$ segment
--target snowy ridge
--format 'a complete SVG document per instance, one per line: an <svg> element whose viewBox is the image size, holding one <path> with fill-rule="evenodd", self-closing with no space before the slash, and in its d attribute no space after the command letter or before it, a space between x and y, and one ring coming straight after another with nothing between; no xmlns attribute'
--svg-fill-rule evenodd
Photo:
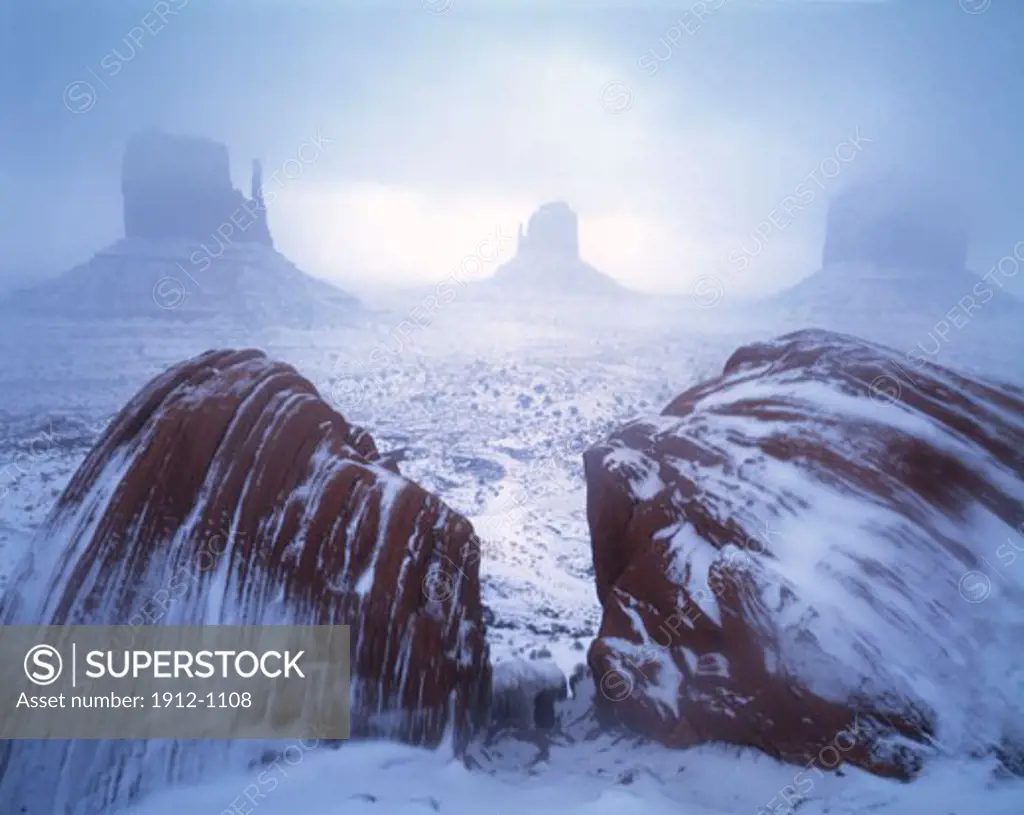
<svg viewBox="0 0 1024 815"><path fill-rule="evenodd" d="M737 350L720 377L681 394L659 417L632 422L588 453L588 481L599 488L589 515L606 621L590 656L630 683L637 682L647 715L667 697L686 700L688 713L667 718L701 730L699 715L732 693L741 699L718 712L734 719L752 716L737 735L771 749L773 727L781 726L782 708L758 708L752 672L812 695L824 704L872 712L952 756L1011 749L1023 730L1024 660L1015 644L1024 630L1024 569L993 571L990 564L1024 548L1024 401L1015 390L970 380L929 364L911 373L892 367L893 351L857 339L820 331L805 331ZM650 557L659 559L672 588L664 590L648 570ZM898 393L879 385L895 378L900 376ZM728 674L732 659L743 662L735 677ZM632 510L607 508L616 501Z"/></svg>
<svg viewBox="0 0 1024 815"><path fill-rule="evenodd" d="M873 340L909 332L910 339L904 351L914 350L917 356L934 357L947 350L945 346L962 344L964 335L977 335L1001 321L1019 320L1024 313L1024 302L1011 295L1001 274L982 276L966 270L891 267L848 261L829 264L792 286L743 309L744 314L755 323L763 323L765 316L784 317L791 329L814 326L862 335L865 326L878 326L872 334ZM887 326L879 318L887 314L900 314L900 319Z"/></svg>
<svg viewBox="0 0 1024 815"><path fill-rule="evenodd" d="M538 296L571 298L601 298L638 296L611 277L579 259L552 258L527 256L514 258L496 270L492 276L481 281L477 288L477 293L482 295L529 298Z"/></svg>
<svg viewBox="0 0 1024 815"><path fill-rule="evenodd" d="M262 815L380 815L437 815L478 815L482 812L525 812L537 815L785 815L795 811L803 815L919 815L933 813L966 815L1019 815L1021 786L1015 782L992 783L992 762L966 764L939 761L912 785L903 785L854 770L840 776L829 772L813 776L796 795L793 768L765 759L716 747L695 748L684 754L654 746L633 746L606 739L594 743L557 745L531 773L509 771L486 773L466 767L447 753L384 743L350 744L337 751L290 751L287 757L266 769L239 772L210 783L156 795L130 811L135 815L178 815L182 812L210 815L252 809ZM254 784L257 795L246 797Z"/></svg>
<svg viewBox="0 0 1024 815"><path fill-rule="evenodd" d="M9 295L0 301L0 310L22 317L83 321L112 319L173 321L220 320L252 328L258 326L281 326L311 328L343 324L361 309L355 298L328 283L306 274L273 248L255 243L218 243L212 248L183 241L153 241L134 238L120 240L57 278Z"/></svg>

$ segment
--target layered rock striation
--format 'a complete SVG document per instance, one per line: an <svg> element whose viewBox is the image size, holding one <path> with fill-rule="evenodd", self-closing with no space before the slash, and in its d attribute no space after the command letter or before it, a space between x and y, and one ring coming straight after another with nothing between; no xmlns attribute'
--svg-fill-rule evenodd
<svg viewBox="0 0 1024 815"><path fill-rule="evenodd" d="M178 625L263 624L352 626L352 733L436 746L450 732L459 746L487 717L490 671L480 595L478 541L469 522L398 471L397 464L378 453L372 436L333 410L295 370L256 351L212 351L176 366L150 382L116 417L68 485L36 539L0 610L3 624ZM0 757L0 798L20 813L78 812L89 765L125 766L123 781L105 804L216 763L207 748L169 749L166 744L106 742L10 743ZM203 558L184 587L173 577ZM170 603L161 591L171 584L183 588ZM41 781L45 773L64 779L58 788Z"/></svg>
<svg viewBox="0 0 1024 815"><path fill-rule="evenodd" d="M604 717L671 746L682 747L715 740L749 746L820 772L848 762L882 775L908 778L930 753L972 754L1018 750L1023 731L1016 680L1024 671L1017 640L1024 607L1024 570L994 574L991 564L1024 550L1024 399L1019 392L927 365L909 376L892 363L896 352L850 337L822 331L804 331L736 350L720 376L680 394L659 415L631 422L586 452L587 507L602 624L589 653Z"/></svg>

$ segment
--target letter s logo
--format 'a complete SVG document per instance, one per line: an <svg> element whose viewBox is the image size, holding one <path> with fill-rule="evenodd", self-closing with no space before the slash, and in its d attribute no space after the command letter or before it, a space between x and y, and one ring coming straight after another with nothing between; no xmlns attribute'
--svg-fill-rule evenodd
<svg viewBox="0 0 1024 815"><path fill-rule="evenodd" d="M24 668L27 678L37 685L43 686L50 685L58 679L62 671L62 659L58 651L52 646L43 644L35 646L27 652L24 661Z"/></svg>

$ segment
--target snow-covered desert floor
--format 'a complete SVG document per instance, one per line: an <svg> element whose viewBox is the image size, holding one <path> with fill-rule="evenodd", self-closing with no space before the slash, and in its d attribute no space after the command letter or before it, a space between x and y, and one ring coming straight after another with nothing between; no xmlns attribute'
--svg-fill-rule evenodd
<svg viewBox="0 0 1024 815"><path fill-rule="evenodd" d="M434 813L457 815L564 815L783 815L793 811L805 815L925 815L1019 815L1024 797L1022 782L993 779L992 764L937 763L912 784L903 785L854 771L803 780L803 801L795 795L794 776L800 770L748 753L708 747L677 753L661 750L619 752L612 745L576 745L553 753L550 762L527 775L513 769L489 774L468 770L442 750L433 753L390 743L349 744L338 751L304 751L299 744L263 775L241 773L200 787L157 794L132 811L140 815L235 815L258 812L262 815L376 815L428 815Z"/></svg>
<svg viewBox="0 0 1024 815"><path fill-rule="evenodd" d="M482 576L493 659L550 654L567 673L583 659L600 619L591 568L580 453L609 430L641 414L654 412L695 381L714 375L740 343L773 335L750 322L730 323L712 310L626 322L553 309L503 309L484 314L464 303L416 322L399 306L371 313L350 327L319 331L254 331L247 333L213 323L185 325L158 323L0 325L0 591L40 522L111 417L137 389L167 365L213 347L258 347L294 365L349 419L370 429L382 451L405 448L402 470L470 518L483 539ZM1018 815L1024 811L1024 781L999 777L989 762L935 764L909 786L852 771L818 777L799 800L791 794L797 769L745 751L712 747L680 752L600 741L557 746L546 760L527 769L515 760L470 772L445 749L433 752L384 743L347 744L337 751L292 746L271 776L252 770L186 790L172 790L142 802L136 811L153 815L185 811L203 815L259 813L506 813L518 812L653 813L877 813L956 815ZM976 359L985 372L1019 382L1002 360L1021 361L1002 331L992 328L950 346L960 359ZM893 340L909 347L928 330L924 321Z"/></svg>
<svg viewBox="0 0 1024 815"><path fill-rule="evenodd" d="M349 419L370 429L381 450L405 449L401 469L471 519L483 540L484 599L494 616L489 621L494 656L527 655L546 648L568 673L580 661L600 619L591 571L581 453L616 425L658 409L688 384L719 369L737 342L733 339L704 339L683 335L653 343L644 336L585 336L572 326L480 319L471 324L469 311L451 311L421 329L410 330L401 311L379 314L352 328L319 332L269 331L244 335L216 327L123 326L106 328L65 325L35 331L36 341L7 356L0 372L0 392L5 393L0 426L0 580L112 416L138 388L166 366L212 347L258 347L294 365Z"/></svg>

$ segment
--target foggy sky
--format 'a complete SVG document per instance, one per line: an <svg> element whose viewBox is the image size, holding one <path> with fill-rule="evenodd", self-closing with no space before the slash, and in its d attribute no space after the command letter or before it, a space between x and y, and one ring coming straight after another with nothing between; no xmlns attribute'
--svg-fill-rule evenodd
<svg viewBox="0 0 1024 815"><path fill-rule="evenodd" d="M982 272L1024 238L1024 152L1019 148L1024 84L1024 3L989 0L889 2L706 0L703 19L686 12L693 3L474 0L382 2L380 11L355 2L168 0L160 16L153 1L0 0L0 283L65 270L121 236L119 161L128 134L147 127L211 137L230 146L235 185L248 192L250 161L260 157L268 177L317 139L316 157L278 186L268 217L278 248L311 274L369 286L438 281L498 225L511 232L544 200L565 200L581 214L582 252L598 268L639 289L683 292L713 265L745 246L749 293L773 290L806 276L818 266L827 197L857 179L899 165L923 169L958 191L972 217L972 267ZM805 203L757 243L751 236L803 183Z"/></svg>

